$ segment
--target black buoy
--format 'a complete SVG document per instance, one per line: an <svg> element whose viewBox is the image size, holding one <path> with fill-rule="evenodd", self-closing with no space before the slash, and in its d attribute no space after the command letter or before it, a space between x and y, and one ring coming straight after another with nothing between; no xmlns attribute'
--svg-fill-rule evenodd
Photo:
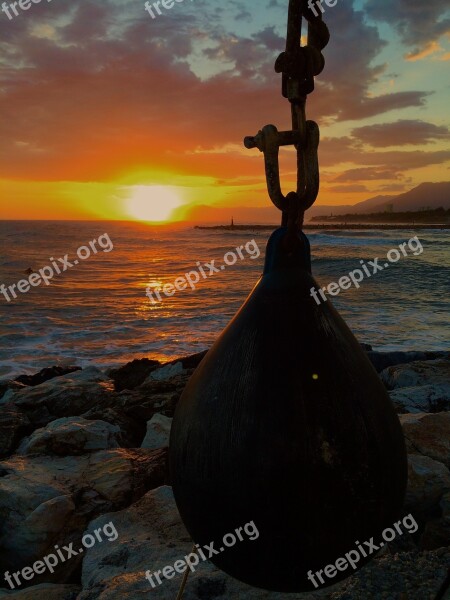
<svg viewBox="0 0 450 600"><path fill-rule="evenodd" d="M213 542L220 553L211 555L212 562L229 574L253 586L281 592L312 591L319 580L307 576L323 570L360 545L378 539L384 528L394 525L403 505L407 477L406 452L400 423L387 393L360 345L329 300L319 305L311 296L311 288L319 288L312 277L309 242L301 230L305 211L315 202L319 187L318 155L319 127L305 117L306 96L314 89L314 78L324 67L322 51L329 41L329 32L319 13L315 18L303 0L290 0L286 51L278 58L275 69L283 74L283 95L292 103L292 131L282 132L267 124L255 137L247 137L244 145L264 151L267 185L271 201L283 212L282 227L272 234L267 247L264 274L241 309L207 354L186 386L175 413L170 442L169 458L174 494L183 521L196 544L209 545ZM297 191L282 195L278 159L280 146L295 145L298 163ZM252 522L260 534L257 539L242 541L221 551L223 537ZM335 569L325 581L331 585L355 571ZM299 47L303 16L308 20L308 45ZM354 566L358 569L375 555L368 551Z"/></svg>
<svg viewBox="0 0 450 600"><path fill-rule="evenodd" d="M318 306L309 293L317 285L310 273L309 243L302 233L295 252L288 253L284 248L285 227L273 232L268 244L264 274L241 309L213 346L188 383L175 413L170 442L170 468L176 502L183 520L194 541L199 544L220 543L224 536L252 520L260 533L258 540L244 541L211 558L212 562L229 574L253 586L285 592L297 592L315 589L307 575L335 562L355 547L355 543L377 538L385 527L392 526L401 511L406 485L406 452L398 417L379 378L356 339L329 301ZM329 585L351 574L347 570L328 580ZM359 568L373 555L357 563Z"/></svg>

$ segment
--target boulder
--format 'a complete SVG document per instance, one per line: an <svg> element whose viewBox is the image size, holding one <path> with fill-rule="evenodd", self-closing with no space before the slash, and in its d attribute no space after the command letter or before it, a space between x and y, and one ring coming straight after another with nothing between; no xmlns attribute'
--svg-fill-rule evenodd
<svg viewBox="0 0 450 600"><path fill-rule="evenodd" d="M160 414L155 414L147 424L147 432L141 447L148 449L155 450L159 448L168 447L172 422L173 419Z"/></svg>
<svg viewBox="0 0 450 600"><path fill-rule="evenodd" d="M65 417L53 421L43 428L35 430L30 437L23 440L18 449L18 454L54 454L60 456L78 455L99 450L119 447L118 438L120 431L119 427L100 420L87 420L81 417Z"/></svg>
<svg viewBox="0 0 450 600"><path fill-rule="evenodd" d="M31 424L27 416L13 403L11 403L0 406L0 457L8 456L15 450L21 438L32 430Z"/></svg>
<svg viewBox="0 0 450 600"><path fill-rule="evenodd" d="M119 534L117 541L110 544L97 544L87 551L83 562L82 577L83 590L77 600L135 600L148 597L160 600L173 600L177 595L183 575L177 572L172 579L161 578L161 584L153 577L154 588L146 577L176 563L192 552L192 541L180 519L170 487L164 486L149 492L133 505L122 511L100 517L90 523L87 531L92 532L112 520ZM435 596L445 576L450 553L441 551L433 552L420 552L416 551L396 554L389 552L382 553L358 573L350 573L349 578L339 584L309 593L299 594L283 594L250 587L230 577L207 561L201 561L189 576L183 600L331 600L394 599L399 597L407 589L409 600L421 600Z"/></svg>
<svg viewBox="0 0 450 600"><path fill-rule="evenodd" d="M161 586L154 579L155 589L145 575L147 570L151 573L169 566L191 553L193 544L180 518L170 486L163 486L148 493L136 503L125 510L100 517L90 523L87 531L91 532L112 520L119 534L116 542L105 544L97 544L86 552L82 568L83 591L77 600L134 600L138 598L156 598L160 600L175 600L183 575L178 573L171 579L162 579ZM183 600L243 599L248 600L318 600L330 597L330 588L311 594L280 594L250 587L230 577L207 561L199 564L195 572L190 574Z"/></svg>
<svg viewBox="0 0 450 600"><path fill-rule="evenodd" d="M400 413L423 413L421 412L436 413L450 410L450 396L448 384L441 384L437 383L414 387L399 388L389 392L390 397L395 406Z"/></svg>
<svg viewBox="0 0 450 600"><path fill-rule="evenodd" d="M5 600L9 599L18 600L76 600L81 589L80 586L72 584L64 584L62 585L46 583L15 591L0 590L0 600Z"/></svg>
<svg viewBox="0 0 450 600"><path fill-rule="evenodd" d="M160 381L164 381L169 380L177 375L182 374L184 370L181 362L175 362L177 363L164 365L164 366L153 371L149 376L150 380Z"/></svg>
<svg viewBox="0 0 450 600"><path fill-rule="evenodd" d="M445 351L427 352L412 351L408 352L401 351L387 352L368 351L367 354L370 360L377 371L379 373L391 366L402 365L417 361L425 361L443 358L450 359L450 353Z"/></svg>
<svg viewBox="0 0 450 600"><path fill-rule="evenodd" d="M386 369L381 372L380 376L383 382L389 390L422 386L431 384L434 385L438 384L447 386L447 394L450 395L450 359L440 359L425 361L416 361L406 364L400 364Z"/></svg>
<svg viewBox="0 0 450 600"><path fill-rule="evenodd" d="M147 358L142 359L136 359L119 368L111 369L107 371L108 376L113 380L117 391L121 391L126 389L131 390L138 386L149 376L152 371L162 365L158 360L151 360Z"/></svg>
<svg viewBox="0 0 450 600"><path fill-rule="evenodd" d="M29 386L35 386L45 382L56 377L62 376L77 371L81 370L81 367L75 366L55 366L49 367L43 369L39 372L33 375L22 375L16 378L15 381L23 384Z"/></svg>
<svg viewBox="0 0 450 600"><path fill-rule="evenodd" d="M419 516L429 513L438 507L442 497L450 488L450 474L448 468L443 464L426 456L415 454L408 454L408 485L405 502L406 508Z"/></svg>
<svg viewBox="0 0 450 600"><path fill-rule="evenodd" d="M117 404L117 394L115 394L113 382L101 371L95 367L90 367L76 372L55 378L33 387L27 387L15 393L13 399L14 403L24 411L35 427L42 427L57 418L64 417L78 416L95 407L106 408Z"/></svg>
<svg viewBox="0 0 450 600"><path fill-rule="evenodd" d="M61 547L72 542L79 548L82 532L90 520L103 513L122 509L138 499L148 491L164 483L166 479L166 451L111 449L75 456L64 457L39 455L27 456L16 456L0 464L3 475L0 479L0 544L2 551L0 558L0 572L20 569L42 559L47 554L52 552L55 543ZM53 575L47 572L32 583L52 582L67 583L79 567L80 557L75 557L60 564Z"/></svg>
<svg viewBox="0 0 450 600"><path fill-rule="evenodd" d="M183 369L196 369L205 356L209 350L205 350L195 354L185 357L178 358L173 360L166 363L167 365L174 364L180 361Z"/></svg>
<svg viewBox="0 0 450 600"><path fill-rule="evenodd" d="M25 385L13 380L2 380L0 383L0 405L3 404L8 403L15 391L18 391L26 387Z"/></svg>
<svg viewBox="0 0 450 600"><path fill-rule="evenodd" d="M422 413L400 415L400 420L403 430L408 453L422 454L423 455L443 463L450 469L450 412L430 414Z"/></svg>

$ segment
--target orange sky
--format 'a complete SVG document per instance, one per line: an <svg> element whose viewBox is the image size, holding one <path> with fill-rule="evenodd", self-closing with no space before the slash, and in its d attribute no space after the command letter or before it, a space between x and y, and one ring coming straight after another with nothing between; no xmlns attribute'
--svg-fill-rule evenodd
<svg viewBox="0 0 450 600"><path fill-rule="evenodd" d="M0 90L0 219L107 219L140 218L135 203L142 203L141 218L147 217L221 221L233 214L236 219L273 222L279 219L266 196L262 155L242 147L243 136L255 134L265 123L274 123L281 129L289 128L289 105L280 95L280 77L273 72L273 62L283 49L287 1L278 7L266 0L265 11L255 10L253 5L238 2L228 5L211 0L180 4L153 21L139 3L131 8L115 0L74 0L41 4L10 21L3 13L0 18L1 83ZM327 63L308 102L308 116L320 122L322 137L320 155L322 182L318 205L353 204L375 195L401 193L424 181L447 181L450 165L448 110L449 20L445 18L446 2L439 0L414 11L399 1L357 0L329 8L325 17L333 37L324 53ZM283 187L287 192L295 186L295 157L292 150L282 150ZM161 204L182 206L173 213L161 209Z"/></svg>

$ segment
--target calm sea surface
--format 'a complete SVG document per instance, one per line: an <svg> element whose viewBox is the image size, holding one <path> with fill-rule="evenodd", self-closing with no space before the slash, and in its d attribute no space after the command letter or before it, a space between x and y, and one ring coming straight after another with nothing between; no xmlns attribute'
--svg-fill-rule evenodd
<svg viewBox="0 0 450 600"><path fill-rule="evenodd" d="M139 224L111 222L23 222L0 222L0 282L8 286L26 277L26 269L38 270L50 263L50 259L67 255L73 262L78 248L107 232L114 245L112 252L100 252L55 278L50 286L38 286L8 303L0 293L0 377L29 373L54 364L95 364L105 366L120 364L134 358L148 357L164 359L196 352L208 348L238 309L254 286L262 270L266 242L271 232L209 231L174 228L157 228ZM449 231L420 230L417 234L425 251L419 256L410 255L375 276L363 281L360 288L344 291L332 301L360 341L372 344L377 350L446 350L449 336L448 301L450 284ZM388 251L416 235L414 231L307 231L312 246L313 274L323 287L361 266L360 260L368 261L380 256L383 265ZM244 249L244 259L199 283L195 292L189 288L153 305L145 294L146 287L170 283L201 263L213 261L222 266L224 254L254 239L262 252L259 258L251 259Z"/></svg>

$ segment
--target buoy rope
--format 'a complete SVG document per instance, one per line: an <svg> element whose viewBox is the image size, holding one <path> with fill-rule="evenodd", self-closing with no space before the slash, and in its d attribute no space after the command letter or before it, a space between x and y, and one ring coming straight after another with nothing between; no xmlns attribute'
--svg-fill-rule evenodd
<svg viewBox="0 0 450 600"><path fill-rule="evenodd" d="M185 572L177 595L176 600L182 600L187 583L190 572L190 568L187 568ZM191 554L196 554L197 553L197 549L195 545L194 545Z"/></svg>

